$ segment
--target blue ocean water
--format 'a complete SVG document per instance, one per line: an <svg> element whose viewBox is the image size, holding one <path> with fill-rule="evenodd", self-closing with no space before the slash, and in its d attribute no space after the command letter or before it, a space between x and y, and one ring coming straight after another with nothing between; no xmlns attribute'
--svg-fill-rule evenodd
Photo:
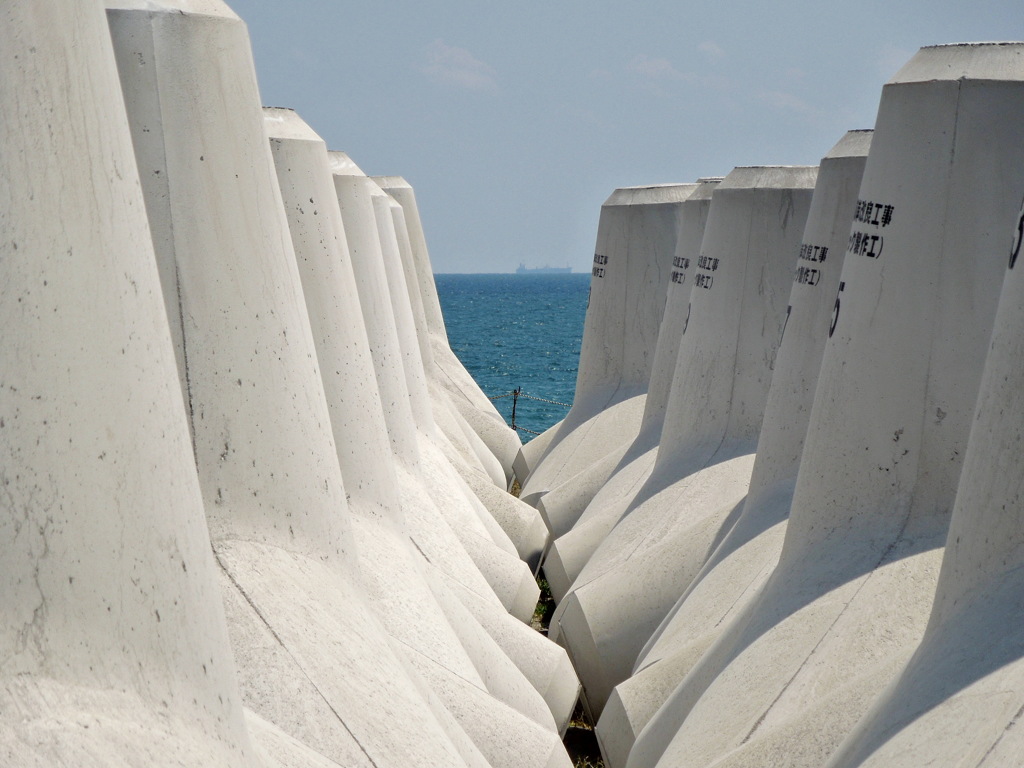
<svg viewBox="0 0 1024 768"><path fill-rule="evenodd" d="M493 397L506 394L519 387L524 395L571 405L573 399L590 279L589 273L557 275L475 274L438 274L435 279L451 348L487 395ZM563 418L568 408L520 396L516 406L516 426L524 443ZM510 422L513 397L505 397L494 401L500 413Z"/></svg>

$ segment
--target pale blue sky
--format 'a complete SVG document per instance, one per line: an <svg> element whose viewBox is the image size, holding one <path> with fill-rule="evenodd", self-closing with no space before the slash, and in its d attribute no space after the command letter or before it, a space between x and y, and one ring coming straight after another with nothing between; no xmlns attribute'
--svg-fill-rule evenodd
<svg viewBox="0 0 1024 768"><path fill-rule="evenodd" d="M347 151L368 174L402 174L415 186L435 272L509 272L519 265L571 265L575 271L590 271L600 204L618 186L692 180L704 175L723 175L739 164L815 164L847 129L872 127L883 83L922 45L965 41L1024 39L1024 7L1019 0L882 0L700 3L452 0L440 3L383 0L350 4L327 0L227 0L249 26L264 104L295 108L332 148Z"/></svg>

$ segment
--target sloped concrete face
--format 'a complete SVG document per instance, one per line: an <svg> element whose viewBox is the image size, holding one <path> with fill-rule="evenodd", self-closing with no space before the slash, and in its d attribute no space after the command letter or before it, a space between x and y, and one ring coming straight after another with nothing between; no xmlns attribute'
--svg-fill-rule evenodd
<svg viewBox="0 0 1024 768"><path fill-rule="evenodd" d="M112 7L108 13L140 165L145 168L148 213L173 237L157 243L157 257L176 278L170 289L180 325L194 448L246 704L294 739L343 764L363 754L372 764L404 765L416 755L438 766L460 761L459 752L427 708L362 595L362 587L352 567L356 557L348 521L345 494L313 338L271 152L264 130L245 26L221 4L186 5L147 3L144 9ZM396 718L409 718L401 732L386 725Z"/></svg>
<svg viewBox="0 0 1024 768"><path fill-rule="evenodd" d="M553 543L544 569L556 601L562 599L592 553L619 519L628 502L647 478L653 468L677 360L680 342L689 320L690 310L689 297L713 192L722 178L704 179L680 206L680 227L668 285L666 303L656 345L649 390L639 433L592 499L587 501L570 492L578 485L569 480L566 490L561 486L546 494L542 502L546 510L562 507L561 520L575 520L573 528ZM574 509L582 501L586 504L584 510Z"/></svg>
<svg viewBox="0 0 1024 768"><path fill-rule="evenodd" d="M497 459L478 436L452 407L446 392L433 381L427 372L427 366L433 366L433 354L428 340L421 331L425 328L419 292L409 288L409 278L416 279L407 228L401 206L377 185L371 193L390 294L411 401L411 408L417 423L418 431L440 447L453 446L462 461L490 476L496 487L504 487L507 483L504 470Z"/></svg>
<svg viewBox="0 0 1024 768"><path fill-rule="evenodd" d="M403 357L407 353L416 354L415 344L406 333L407 344L403 350L392 306L392 298L372 199L383 192L342 152L329 152L331 169L353 260L354 271L386 419L411 534L423 544L430 543L438 549L426 552L427 556L452 568L461 561L460 581L483 596L493 591L507 609L526 621L532 613L539 591L526 564L519 559L514 545L479 501L475 498L430 440L419 432L412 408ZM420 418L429 420L431 415L420 412ZM436 525L439 519L446 521L440 530Z"/></svg>
<svg viewBox="0 0 1024 768"><path fill-rule="evenodd" d="M0 610L5 618L0 633L0 754L7 765L153 766L190 765L257 766L244 722L177 380L172 347L110 41L101 3L14 1L0 9L0 139L0 328Z"/></svg>
<svg viewBox="0 0 1024 768"><path fill-rule="evenodd" d="M718 634L756 592L778 560L827 333L849 232L850 214L854 210L871 139L871 131L851 131L822 159L793 278L782 338L777 356L750 483L742 514L640 653L633 675L616 687L596 729L607 764L623 767L636 736Z"/></svg>
<svg viewBox="0 0 1024 768"><path fill-rule="evenodd" d="M343 224L329 167L326 147L322 139L291 110L264 108L264 126L269 139L312 330L339 461L350 505L376 512L400 529L403 523L391 450L371 356Z"/></svg>
<svg viewBox="0 0 1024 768"><path fill-rule="evenodd" d="M1020 759L1022 743L1014 725L1024 704L1024 641L1020 626L1011 619L1022 612L1021 556L1022 548L1020 437L1019 394L1024 375L1020 330L1024 321L1019 253L1022 210L1010 256L1011 268L1004 283L969 442L930 620L924 637L905 668L844 742L828 766L902 766L928 763L1012 765Z"/></svg>
<svg viewBox="0 0 1024 768"><path fill-rule="evenodd" d="M513 470L516 478L522 484L536 465L560 427L561 420L524 445L518 452L513 464Z"/></svg>
<svg viewBox="0 0 1024 768"><path fill-rule="evenodd" d="M373 613L396 642L397 655L423 653L448 673L483 685L425 581L404 529L404 518L398 485L350 259L325 146L318 136L290 110L264 109L265 122L286 209L313 330L341 466L349 496L349 505L359 557L357 563L367 602L358 597L351 603L359 610ZM422 698L419 707L434 714L467 766L486 762L427 686L413 672L397 671L397 677L419 685ZM275 719L294 718L291 730L317 746L324 735L304 724L316 721L316 691L304 699L304 710L275 703L272 687L264 685L266 707L276 706ZM259 678L267 679L269 670L279 670L282 678L296 672L266 653L255 655L251 667L260 669ZM387 659L388 639L376 636L368 648ZM348 591L345 585L330 589L337 600ZM339 637L338 628L318 628L323 634ZM316 592L325 592L325 582L309 587ZM380 668L378 660L369 660L369 668ZM361 753L352 758L353 762L367 758ZM336 666L336 661L326 660L325 667ZM324 622L320 612L314 620Z"/></svg>
<svg viewBox="0 0 1024 768"><path fill-rule="evenodd" d="M523 496L552 490L613 451L626 449L639 428L679 230L680 204L696 189L693 183L617 189L602 206L573 406L523 486ZM563 528L551 528L555 537L571 527L571 522ZM595 494L602 480L591 480Z"/></svg>
<svg viewBox="0 0 1024 768"><path fill-rule="evenodd" d="M768 753L786 754L786 733L801 732L801 750L785 757L793 765L822 764L919 642L928 615L1005 261L1005 244L991 244L1019 209L1024 150L1007 126L1020 124L1022 59L1017 48L981 45L924 49L885 86L850 237L779 565L750 606L735 620L648 725L630 756L630 765L660 765L703 765L729 751L732 765L760 764Z"/></svg>
<svg viewBox="0 0 1024 768"><path fill-rule="evenodd" d="M640 650L734 521L746 492L775 356L782 333L793 267L812 196L817 169L805 167L737 168L715 188L692 289L690 321L681 344L655 469L617 525L596 550L555 612L560 641L568 648L583 684L585 698L596 721L613 687L629 676Z"/></svg>
<svg viewBox="0 0 1024 768"><path fill-rule="evenodd" d="M1009 228L1013 233L1008 270L1004 283L930 619L924 637L905 668L838 749L828 766L905 766L931 763L1011 765L1018 761L1024 747L1015 726L1024 702L1024 635L1015 619L1022 613L1022 544L1020 443L1022 428L1018 395L1024 380L1024 351L1019 330L1024 326L1024 286L1019 258L1024 208ZM1024 177L1017 190L1024 198ZM998 237L988 246L998 250Z"/></svg>
<svg viewBox="0 0 1024 768"><path fill-rule="evenodd" d="M329 423L301 288L270 154L263 136L262 119L245 25L221 3L205 3L199 13L177 2L147 3L147 11L108 3L108 14L150 217L173 236L155 244L163 275L175 276L165 293L171 322L181 326L187 383L186 404L213 539L244 538L340 560L346 537L342 516L330 513L345 507L333 444L323 428ZM226 52L211 62L207 52L216 47ZM253 259L259 259L265 269L253 270Z"/></svg>
<svg viewBox="0 0 1024 768"><path fill-rule="evenodd" d="M427 374L449 393L453 404L498 460L506 476L506 483L511 481L512 464L522 445L517 434L509 428L492 403L450 349L435 285L425 238L413 188L406 180L399 176L374 177L375 182L401 205L409 240L412 264L405 264L410 294L414 308L419 304L423 309L423 320L418 329L433 351L428 366Z"/></svg>

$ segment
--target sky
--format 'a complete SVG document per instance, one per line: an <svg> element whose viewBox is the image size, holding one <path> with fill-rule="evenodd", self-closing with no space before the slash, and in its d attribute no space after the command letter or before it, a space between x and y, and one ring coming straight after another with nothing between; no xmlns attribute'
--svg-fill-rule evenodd
<svg viewBox="0 0 1024 768"><path fill-rule="evenodd" d="M872 127L883 85L921 46L967 41L1024 39L1024 7L1019 0L791 0L787 2L538 1L449 0L431 3L394 0L343 3L336 0L226 0L248 25L264 105L294 108L333 149L346 151L368 175L402 175L414 186L435 273L512 272L518 266L571 266L575 272L590 272L601 202L617 187L693 180L725 174L738 165L815 165L848 129Z"/></svg>

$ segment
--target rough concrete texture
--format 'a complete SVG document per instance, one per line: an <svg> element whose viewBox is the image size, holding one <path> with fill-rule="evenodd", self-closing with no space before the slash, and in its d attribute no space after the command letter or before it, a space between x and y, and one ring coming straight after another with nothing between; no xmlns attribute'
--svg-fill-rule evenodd
<svg viewBox="0 0 1024 768"><path fill-rule="evenodd" d="M473 599L462 599L464 603L484 628L543 696L554 718L559 733L564 734L567 729L579 695L580 685L570 660L565 650L542 635L508 615L495 611L476 596L469 596ZM452 588L457 592L465 589L459 585Z"/></svg>
<svg viewBox="0 0 1024 768"><path fill-rule="evenodd" d="M702 765L729 753L731 766L762 764L767 750L784 751L786 742L776 737L785 730L801 732L800 750L787 756L790 765L821 765L920 641L928 617L1005 261L1005 227L1019 209L1024 152L1015 130L1002 131L1020 120L1023 91L1020 48L984 45L923 49L884 88L825 352L779 565L751 604L737 617L648 724L629 755L633 765Z"/></svg>
<svg viewBox="0 0 1024 768"><path fill-rule="evenodd" d="M513 462L513 470L515 477L521 485L535 466L555 435L562 422L559 421L531 440L520 448Z"/></svg>
<svg viewBox="0 0 1024 768"><path fill-rule="evenodd" d="M551 490L611 452L626 449L639 428L676 245L680 205L696 188L692 183L616 189L601 208L588 307L586 315L573 405L523 486L523 495ZM554 537L565 532L574 520L563 526L551 528ZM549 509L549 520L558 520L558 509ZM600 486L598 478L590 477L595 493Z"/></svg>
<svg viewBox="0 0 1024 768"><path fill-rule="evenodd" d="M372 363L367 353L359 366L350 357L349 348L368 348L338 204L307 205L309 200L336 200L324 143L290 110L265 110L265 119L290 220L300 271L308 284L320 287L306 297L314 327L324 331L316 336L327 379L334 378L333 392L338 400L332 411L332 421L341 418L335 425L342 467L365 473L365 462L390 468L391 480L383 484L370 477L350 496L357 541L360 546L360 569L371 600L400 650L430 660L433 678L456 678L461 686L467 682L498 699L487 706L498 708L496 716L501 721L504 704L525 713L545 712L551 731L555 727L542 697L473 621L466 625L463 616L456 616L457 635L446 617L459 610L450 593L433 584L428 587L429 574L410 560L410 547L403 546L398 530L403 518L388 511L398 503L393 461L386 438L363 442L361 436L377 427L380 436L386 434ZM341 321L343 328L334 326L338 307L345 307L354 315ZM477 598L496 613L526 629L496 605ZM472 641L472 662L458 637L467 635ZM364 393L365 402L348 396L349 391ZM356 428L348 435L339 425ZM486 682L477 669L487 671ZM351 329L361 329L362 340ZM453 690L449 681L443 690Z"/></svg>
<svg viewBox="0 0 1024 768"><path fill-rule="evenodd" d="M508 486L511 462L521 446L517 436L497 413L491 402L482 392L458 361L454 360L455 375L463 386L456 386L453 376L439 366L435 358L431 326L426 314L426 301L437 303L437 298L414 194L410 185L403 178L391 176L372 178L391 198L391 208L407 288L425 373L431 392L431 402L435 409L441 404L452 411L478 454L482 450L488 454L479 456L488 466L488 473L494 476L491 464L501 467L499 485ZM454 356L449 349L439 355L452 367ZM429 289L421 285L420 268L427 270ZM435 414L439 424L454 441L448 427L440 421L441 415ZM439 334L441 346L447 346L446 334Z"/></svg>
<svg viewBox="0 0 1024 768"><path fill-rule="evenodd" d="M179 389L172 345L106 20L100 3L13 1L0 10L0 231L0 563L0 610L4 617L0 638L0 762L13 766L259 766L247 735Z"/></svg>
<svg viewBox="0 0 1024 768"><path fill-rule="evenodd" d="M639 654L632 676L616 686L596 728L606 763L615 768L623 767L637 734L733 616L758 589L778 560L835 296L849 233L850 212L854 211L871 137L871 131L848 132L822 160L795 268L782 341L778 350L749 488L742 514Z"/></svg>
<svg viewBox="0 0 1024 768"><path fill-rule="evenodd" d="M417 429L417 418L429 420L430 413L412 412L403 354L415 354L416 341L408 339L404 349L399 337L386 268L372 197L382 192L343 152L330 152L330 162L348 241L388 430L398 464L399 481L403 491L403 505L410 501L421 515L408 512L411 535L418 531L422 540L441 546L432 553L437 563L460 557L460 545L500 598L505 607L527 621L540 594L527 565L519 559L514 545L457 475L438 448ZM459 537L457 542L439 534L444 531ZM435 525L437 518L446 521L446 526Z"/></svg>
<svg viewBox="0 0 1024 768"><path fill-rule="evenodd" d="M544 570L556 602L562 599L592 553L616 523L653 468L683 333L689 321L690 307L689 299L713 192L721 178L702 180L680 207L679 231L669 279L666 302L655 349L649 390L638 435L614 466L600 490L590 498L557 499L564 493L562 486L553 490L542 499L545 510L550 502L574 511L565 517L577 520L572 528L553 543L545 561ZM607 471L598 465L615 457L609 456L589 471ZM585 508L576 512L575 507L582 502ZM587 487L585 483L573 484L569 487Z"/></svg>
<svg viewBox="0 0 1024 768"><path fill-rule="evenodd" d="M1021 556L1022 546L1020 442L1022 431L1018 396L1024 379L1024 359L1020 331L1024 323L1020 256L1024 210L1009 220L1009 269L1006 273L934 600L924 638L905 667L827 763L832 768L848 766L971 765L1014 765L1024 753L1018 722L1024 703L1024 636L1016 620L1022 610ZM998 254L1002 249L997 235L987 245ZM1018 194L1024 198L1024 176L1018 176ZM1005 126L1019 133L1022 127L1019 112L1016 125Z"/></svg>
<svg viewBox="0 0 1024 768"><path fill-rule="evenodd" d="M516 432L510 429L492 403L472 378L450 348L434 281L425 237L413 188L400 176L375 177L375 181L402 206L412 255L412 270L408 270L408 275L416 274L416 281L409 280L410 295L418 294L423 311L423 329L433 353L428 375L448 392L455 407L471 425L500 463L506 475L506 483L511 482L512 464L522 445Z"/></svg>
<svg viewBox="0 0 1024 768"><path fill-rule="evenodd" d="M518 556L529 566L534 575L538 571L541 557L549 541L548 530L538 510L490 483L488 477L462 464L452 461L453 465L473 492L481 501L515 546Z"/></svg>
<svg viewBox="0 0 1024 768"><path fill-rule="evenodd" d="M1020 268L1011 268L1004 283L971 435L957 494L931 616L922 642L892 685L883 693L827 764L834 768L845 766L972 765L1016 765L1024 748L1017 725L1024 702L1024 641L1019 625L1008 620L1022 611L1021 556L1020 451L1019 393L1024 373L1020 334L1022 315ZM1022 209L1011 254L1019 253Z"/></svg>
<svg viewBox="0 0 1024 768"><path fill-rule="evenodd" d="M155 183L143 182L150 219L159 220L172 237L157 244L157 260L171 261L182 342L196 460L225 593L240 609L229 613L231 634L247 706L277 726L335 761L346 763L355 748L376 764L406 765L414 757L440 765L461 761L456 749L426 706L361 593L342 479L313 338L270 149L266 141L245 25L223 6L205 3L199 11L173 4L148 3L144 9L112 7L108 13L140 165ZM274 654L278 666L259 664L260 651ZM385 723L402 718L409 728L395 731Z"/></svg>
<svg viewBox="0 0 1024 768"><path fill-rule="evenodd" d="M555 613L559 641L571 651L592 716L597 720L613 687L628 677L642 647L735 520L747 488L777 347L781 338L797 252L810 205L817 169L810 167L735 168L714 191L690 300L690 320L682 340L655 469L618 523L593 554Z"/></svg>
<svg viewBox="0 0 1024 768"><path fill-rule="evenodd" d="M676 265L685 263L678 259L679 239L682 228L684 206L698 188L699 184L683 184L655 188L632 195L625 234L630 249L647 250L652 255L648 268L653 272L660 268L664 287L658 291L658 304L664 308L667 304L667 295L672 287L685 283L687 269ZM631 444L617 438L617 448L567 476L571 470L562 473L562 482L554 487L549 480L550 490L543 497L544 513L554 535L564 535L567 527L575 524L591 500L608 482ZM658 360L658 343L649 353L653 360L649 364L648 386ZM636 327L624 342L623 347L635 343ZM649 409L648 397L636 399L637 404L643 403L644 413ZM602 440L598 433L590 432L589 440ZM667 398L669 383L665 383L661 393ZM662 313L656 338L660 339ZM598 418L609 420L603 411ZM674 370L674 358L667 376ZM631 318L624 324L628 329L631 325ZM662 358L667 357L667 350L663 349ZM645 424L642 417L638 425Z"/></svg>

